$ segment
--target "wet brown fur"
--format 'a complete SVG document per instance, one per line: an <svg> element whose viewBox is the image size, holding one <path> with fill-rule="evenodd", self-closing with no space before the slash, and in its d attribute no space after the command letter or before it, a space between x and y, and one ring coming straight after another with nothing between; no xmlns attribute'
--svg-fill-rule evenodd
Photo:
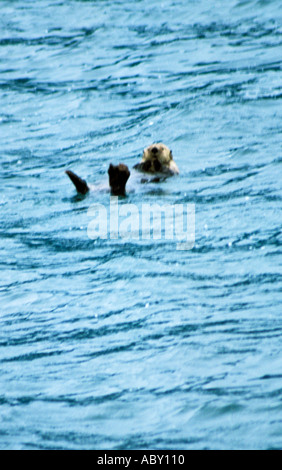
<svg viewBox="0 0 282 470"><path fill-rule="evenodd" d="M133 167L136 169L145 173L153 174L158 173L169 176L169 175L180 174L177 166L173 159L173 156L171 151L165 144L161 143L156 143L151 145L144 150L141 162Z"/></svg>

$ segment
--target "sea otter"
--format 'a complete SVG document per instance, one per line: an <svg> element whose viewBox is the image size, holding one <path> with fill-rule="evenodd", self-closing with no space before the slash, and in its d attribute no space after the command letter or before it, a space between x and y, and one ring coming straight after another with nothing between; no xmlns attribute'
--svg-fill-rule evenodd
<svg viewBox="0 0 282 470"><path fill-rule="evenodd" d="M178 167L174 161L171 150L167 146L162 143L156 143L148 147L144 150L141 162L134 166L133 168L149 176L149 179L141 179L141 183L154 182L158 182L168 177L179 173ZM117 196L125 196L126 192L126 184L130 176L130 172L128 168L125 164L114 165L110 164L108 171L111 194ZM87 182L71 171L65 171L77 189L78 193L85 195L92 189L88 186Z"/></svg>

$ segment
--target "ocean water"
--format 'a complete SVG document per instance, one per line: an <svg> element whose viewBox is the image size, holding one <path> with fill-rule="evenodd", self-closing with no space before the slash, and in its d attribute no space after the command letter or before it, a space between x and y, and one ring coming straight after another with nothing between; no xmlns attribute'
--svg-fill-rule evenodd
<svg viewBox="0 0 282 470"><path fill-rule="evenodd" d="M0 268L0 449L282 449L282 436L281 184L282 140L282 6L280 0L64 0L1 0L0 31ZM91 211L97 202L108 211L111 197L106 190L108 164L123 162L131 168L140 160L144 147L160 140L171 148L181 174L158 184L143 185L131 178L133 188L118 203L122 209L129 204L141 210L142 204L195 205L195 246L189 250L177 250L175 239L110 238L110 233L93 241L88 235ZM79 197L64 172L70 168L98 188L85 197Z"/></svg>

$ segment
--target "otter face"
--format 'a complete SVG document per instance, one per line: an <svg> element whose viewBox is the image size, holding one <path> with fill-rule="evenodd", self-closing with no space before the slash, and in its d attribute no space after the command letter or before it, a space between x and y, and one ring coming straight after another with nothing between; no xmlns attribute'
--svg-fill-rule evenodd
<svg viewBox="0 0 282 470"><path fill-rule="evenodd" d="M134 168L147 173L161 173L169 175L178 174L179 172L178 168L173 159L172 152L167 146L162 143L156 143L158 144L153 144L144 150L142 159L141 163L136 165Z"/></svg>
<svg viewBox="0 0 282 470"><path fill-rule="evenodd" d="M119 164L118 166L113 166L111 163L108 170L109 178L109 183L111 188L111 192L112 194L117 196L119 195L124 196L125 194L125 187L128 179L130 175L130 172L127 166L123 164Z"/></svg>

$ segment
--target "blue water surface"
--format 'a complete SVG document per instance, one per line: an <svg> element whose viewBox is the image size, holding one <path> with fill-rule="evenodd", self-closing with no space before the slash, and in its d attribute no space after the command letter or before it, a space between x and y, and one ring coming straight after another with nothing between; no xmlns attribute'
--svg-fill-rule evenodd
<svg viewBox="0 0 282 470"><path fill-rule="evenodd" d="M0 449L282 449L281 189L282 81L282 5L280 0L38 0L1 0L0 29L0 267ZM193 250L177 250L175 240L107 238L88 238L89 210L96 202L108 209L111 195L102 189L107 183L108 164L123 162L132 169L148 144L161 141L171 147L181 175L151 186L138 184L119 205L161 204L196 204L196 238ZM85 197L79 197L64 172L71 169L99 188Z"/></svg>

